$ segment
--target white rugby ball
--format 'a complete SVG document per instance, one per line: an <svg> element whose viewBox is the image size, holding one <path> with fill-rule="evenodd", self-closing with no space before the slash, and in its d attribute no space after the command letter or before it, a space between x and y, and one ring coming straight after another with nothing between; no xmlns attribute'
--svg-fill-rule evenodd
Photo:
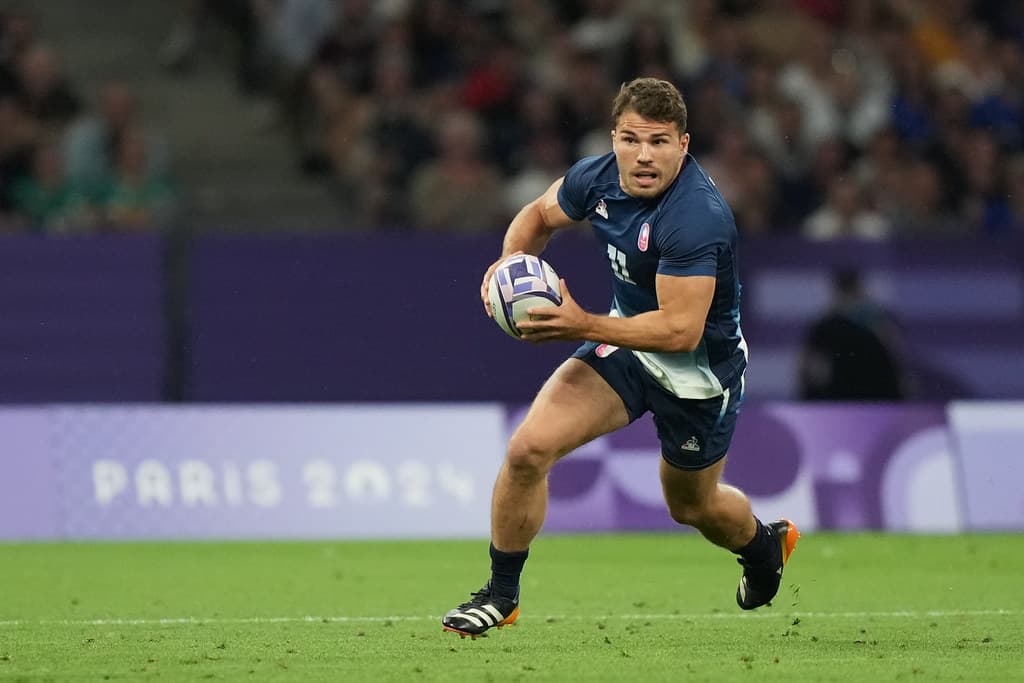
<svg viewBox="0 0 1024 683"><path fill-rule="evenodd" d="M488 290L489 302L493 317L503 331L516 339L522 336L516 324L528 319L527 310L546 306L559 306L562 301L559 278L555 271L548 263L533 255L519 254L505 258L495 270L491 277Z"/></svg>

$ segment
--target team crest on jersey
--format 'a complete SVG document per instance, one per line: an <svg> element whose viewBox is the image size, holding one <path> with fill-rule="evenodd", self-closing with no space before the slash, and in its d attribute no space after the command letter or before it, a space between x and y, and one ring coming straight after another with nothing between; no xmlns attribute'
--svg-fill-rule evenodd
<svg viewBox="0 0 1024 683"><path fill-rule="evenodd" d="M650 223L644 222L641 227L638 236L637 244L638 248L641 252L646 252L649 246L650 228Z"/></svg>
<svg viewBox="0 0 1024 683"><path fill-rule="evenodd" d="M600 344L595 350L595 354L600 358L606 358L619 349L619 347L606 344Z"/></svg>
<svg viewBox="0 0 1024 683"><path fill-rule="evenodd" d="M607 206L603 198L598 203L594 211L603 218L608 219L609 216Z"/></svg>

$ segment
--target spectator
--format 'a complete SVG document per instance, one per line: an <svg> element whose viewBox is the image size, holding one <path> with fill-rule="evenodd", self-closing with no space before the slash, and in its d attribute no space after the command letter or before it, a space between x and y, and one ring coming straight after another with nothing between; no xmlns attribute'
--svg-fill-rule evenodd
<svg viewBox="0 0 1024 683"><path fill-rule="evenodd" d="M896 177L905 166L907 160L901 140L892 128L886 128L877 132L869 142L864 153L855 160L852 167L853 175L864 190L868 201L877 206L882 195L893 190L882 181Z"/></svg>
<svg viewBox="0 0 1024 683"><path fill-rule="evenodd" d="M0 212L9 218L3 222L9 225L13 224L11 214L15 208L14 203L13 189L17 180L30 174L34 147L40 135L40 127L36 121L27 115L20 101L14 95L0 96Z"/></svg>
<svg viewBox="0 0 1024 683"><path fill-rule="evenodd" d="M14 207L27 220L29 229L34 232L51 234L89 231L97 225L98 213L87 192L73 183L66 175L61 144L57 138L49 138L40 143L33 152L31 173L16 182L13 189Z"/></svg>
<svg viewBox="0 0 1024 683"><path fill-rule="evenodd" d="M709 57L699 78L704 81L713 80L721 85L730 100L739 101L744 94L747 79L744 67L747 58L742 22L726 16L718 18L712 25L712 38L709 49Z"/></svg>
<svg viewBox="0 0 1024 683"><path fill-rule="evenodd" d="M889 5L906 23L910 28L910 35L915 47L925 58L932 67L939 66L958 57L962 50L960 28L966 24L968 19L969 3L962 0L936 2L929 0L890 0Z"/></svg>
<svg viewBox="0 0 1024 683"><path fill-rule="evenodd" d="M738 229L745 235L764 235L781 231L778 201L779 193L776 175L765 155L753 152L746 156L737 178L739 190L737 203L732 206Z"/></svg>
<svg viewBox="0 0 1024 683"><path fill-rule="evenodd" d="M945 209L955 213L959 208L962 201L964 189L964 171L962 162L963 148L961 140L965 132L970 129L970 119L971 103L965 91L959 84L951 83L936 90L932 108L932 117L935 124L935 135L931 143L922 152L921 156L939 171L946 197Z"/></svg>
<svg viewBox="0 0 1024 683"><path fill-rule="evenodd" d="M121 140L129 130L138 135L142 125L136 93L126 83L113 81L103 85L98 111L88 113L70 126L65 137L65 155L68 175L78 186L95 188L103 184L113 175ZM150 174L157 176L167 175L169 165L167 147L162 135L152 131L141 132L145 140L147 162Z"/></svg>
<svg viewBox="0 0 1024 683"><path fill-rule="evenodd" d="M803 235L812 240L858 239L873 240L882 240L890 235L890 227L886 219L865 202L865 196L855 179L845 175L841 175L834 179L829 189L827 202L807 218L803 226Z"/></svg>
<svg viewBox="0 0 1024 683"><path fill-rule="evenodd" d="M1000 89L1004 80L999 59L999 52L995 49L990 32L982 23L970 22L959 31L960 47L956 56L942 62L934 70L933 76L939 84L954 84L962 89L972 103L980 102L996 94Z"/></svg>
<svg viewBox="0 0 1024 683"><path fill-rule="evenodd" d="M610 127L608 121L609 116L607 103L612 99L611 88L613 81L607 72L605 62L598 53L576 50L568 63L568 80L563 91L568 123L567 131L570 142L576 146L577 155L602 154L608 151Z"/></svg>
<svg viewBox="0 0 1024 683"><path fill-rule="evenodd" d="M355 195L358 199L357 213L367 225L386 227L407 227L412 219L408 202L410 179L416 171L433 153L430 136L421 123L418 101L412 88L412 67L406 54L389 52L378 60L374 70L369 110L366 116L366 128L359 133L350 160L352 167L346 170L346 176L356 188ZM358 168L374 168L374 173L358 173Z"/></svg>
<svg viewBox="0 0 1024 683"><path fill-rule="evenodd" d="M336 9L334 0L250 0L252 9L260 26L263 40L269 47L274 61L289 71L303 69L310 61L319 45L327 35L334 20ZM370 12L366 2L345 2L351 9L342 16L362 22Z"/></svg>
<svg viewBox="0 0 1024 683"><path fill-rule="evenodd" d="M888 170L882 185L888 189L880 200L880 209L892 226L894 234L910 238L952 237L962 233L963 229L959 221L944 209L944 193L941 179L936 168L923 160L916 160L904 167L899 167Z"/></svg>
<svg viewBox="0 0 1024 683"><path fill-rule="evenodd" d="M753 150L746 129L738 122L718 121L714 129L714 148L710 155L704 156L702 166L711 177L725 200L732 206L740 202L743 189L742 180L745 166Z"/></svg>
<svg viewBox="0 0 1024 683"><path fill-rule="evenodd" d="M570 34L575 45L583 51L592 54L617 55L626 41L630 28L629 18L622 10L622 0L583 0L584 14L570 27Z"/></svg>
<svg viewBox="0 0 1024 683"><path fill-rule="evenodd" d="M457 77L461 68L459 53L452 37L453 28L458 24L460 18L458 10L450 0L410 0L406 18L409 28L410 48L417 68L416 77L416 84L418 88L428 89L437 84Z"/></svg>
<svg viewBox="0 0 1024 683"><path fill-rule="evenodd" d="M302 144L307 149L302 160L302 170L310 175L330 170L341 187L347 188L360 173L354 167L355 151L358 146L359 136L366 128L372 103L365 98L359 97L352 87L341 79L329 68L317 67L311 73L309 82L315 106L315 121L303 134L306 139Z"/></svg>
<svg viewBox="0 0 1024 683"><path fill-rule="evenodd" d="M518 105L527 88L523 65L525 60L515 44L502 38L495 38L495 44L467 71L460 93L461 104L477 113L486 125L498 156L496 160L502 167L503 174L513 171L513 156L517 150L502 149L502 143L506 144L515 133L519 114Z"/></svg>
<svg viewBox="0 0 1024 683"><path fill-rule="evenodd" d="M709 154L716 153L720 147L720 124L728 124L732 129L738 127L743 114L740 103L714 74L700 78L691 85L693 100L688 103L688 127L692 133L689 149L694 155L706 160ZM743 135L746 142L748 132Z"/></svg>
<svg viewBox="0 0 1024 683"><path fill-rule="evenodd" d="M798 225L818 203L808 175L811 160L814 155L814 146L804 132L802 124L802 110L799 104L787 97L781 96L768 102L766 110L749 128L754 140L772 163L778 178L777 186L779 195L777 203L780 208L780 219L784 225Z"/></svg>
<svg viewBox="0 0 1024 683"><path fill-rule="evenodd" d="M18 58L19 93L26 109L33 118L50 127L60 130L76 116L81 109L80 101L66 77L62 72L56 54L47 46L41 43L37 43L24 49Z"/></svg>
<svg viewBox="0 0 1024 683"><path fill-rule="evenodd" d="M527 72L535 74L545 60L550 49L550 41L556 37L560 28L557 10L552 3L542 0L509 0L503 24L507 36L523 49L526 61L525 68Z"/></svg>
<svg viewBox="0 0 1024 683"><path fill-rule="evenodd" d="M268 89L273 101L268 103L270 122L280 117L287 127L296 157L308 169L313 151L309 149L307 131L314 117L313 108L314 102L309 89L309 72L315 56L330 31L335 19L336 9L334 0L250 0L261 30L262 40L267 47L271 64L267 70ZM366 10L359 14L353 9L344 15L347 19L360 20L370 13L365 2L345 2L347 6ZM356 26L350 26L350 32L355 33Z"/></svg>
<svg viewBox="0 0 1024 683"><path fill-rule="evenodd" d="M505 207L502 194L502 177L497 167L484 158L483 143L484 128L478 117L463 109L450 114L438 123L436 146L440 154L438 158L421 166L412 178L411 191L411 208L413 220L420 226L444 232L484 232L500 229L511 217Z"/></svg>
<svg viewBox="0 0 1024 683"><path fill-rule="evenodd" d="M13 9L0 13L0 96L19 93L21 89L18 74L18 63L21 56L27 48L36 42L37 38L36 26L31 17L24 13Z"/></svg>
<svg viewBox="0 0 1024 683"><path fill-rule="evenodd" d="M410 48L406 45L410 38L404 27L400 32L400 44L387 46L392 49L385 50L380 44L382 36L389 29L394 29L394 25L388 26L384 20L374 12L369 0L355 0L341 3L334 13L333 25L323 34L315 52L308 57L314 68L330 70L356 94L368 94L371 88L374 66L380 56L396 53L406 54Z"/></svg>
<svg viewBox="0 0 1024 683"><path fill-rule="evenodd" d="M715 24L718 19L718 3L713 0L689 0L682 15L673 21L671 15L668 17L670 29L668 37L671 42L673 58L673 70L689 81L695 79L701 74L706 72L706 65L710 58L709 52ZM663 5L676 6L676 3L660 3Z"/></svg>
<svg viewBox="0 0 1024 683"><path fill-rule="evenodd" d="M800 104L805 136L814 143L840 135L840 124L834 92L833 81L837 78L831 61L835 38L830 32L819 26L809 34L801 44L800 58L786 63L779 73L779 87L782 93Z"/></svg>
<svg viewBox="0 0 1024 683"><path fill-rule="evenodd" d="M1003 147L1014 149L1021 149L1024 142L1024 41L1018 42L1003 40L997 46L1001 68L1001 77L999 87L982 99L973 104L970 121L973 126L991 130Z"/></svg>
<svg viewBox="0 0 1024 683"><path fill-rule="evenodd" d="M835 274L833 285L833 303L820 319L811 325L805 337L799 368L800 395L803 400L824 401L895 401L905 398L903 371L897 348L894 323L886 311L866 295L858 272L842 271Z"/></svg>
<svg viewBox="0 0 1024 683"><path fill-rule="evenodd" d="M557 138L561 140L560 144L568 148L572 137L571 132L567 130L566 107L558 90L532 84L525 84L518 98L512 116L491 133L496 156L504 160L504 167L512 174L519 172L532 156L531 147L535 139L541 137L548 139Z"/></svg>
<svg viewBox="0 0 1024 683"><path fill-rule="evenodd" d="M266 89L269 80L266 59L261 53L260 29L249 0L180 0L180 16L163 43L159 53L160 64L172 71L184 71L193 65L201 49L203 33L219 24L227 28L231 36L229 42L236 53L235 79L239 92L245 95L262 95Z"/></svg>
<svg viewBox="0 0 1024 683"><path fill-rule="evenodd" d="M174 194L166 178L154 173L148 159L148 147L146 138L139 129L130 128L122 131L118 139L114 171L106 186L101 193L101 203L107 227L119 231L132 231L151 228L166 224L173 208Z"/></svg>
<svg viewBox="0 0 1024 683"><path fill-rule="evenodd" d="M917 51L906 33L896 32L891 36L891 42L888 46L890 62L894 73L894 90L890 105L890 119L895 132L912 148L919 151L928 147L936 137L936 125L932 110L935 97L928 65L923 56Z"/></svg>
<svg viewBox="0 0 1024 683"><path fill-rule="evenodd" d="M672 73L672 50L665 23L660 16L653 14L644 14L636 18L623 46L621 58L617 60L616 81L627 82L639 74Z"/></svg>
<svg viewBox="0 0 1024 683"><path fill-rule="evenodd" d="M1005 189L1002 184L1003 159L996 140L990 132L976 128L962 136L960 165L964 184L963 189L963 198L958 211L967 231L990 232L996 229L1003 216Z"/></svg>
<svg viewBox="0 0 1024 683"><path fill-rule="evenodd" d="M510 216L515 214L519 209L543 194L552 183L563 174L570 163L567 146L561 138L553 133L537 135L528 144L525 165L507 181L504 192L506 210Z"/></svg>

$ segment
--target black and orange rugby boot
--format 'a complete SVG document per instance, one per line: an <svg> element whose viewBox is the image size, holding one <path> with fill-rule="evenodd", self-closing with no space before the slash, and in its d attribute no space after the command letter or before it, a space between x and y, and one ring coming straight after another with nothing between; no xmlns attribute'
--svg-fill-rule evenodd
<svg viewBox="0 0 1024 683"><path fill-rule="evenodd" d="M766 525L768 532L777 541L771 545L773 550L771 558L763 563L754 564L743 558L736 559L744 568L736 594L737 605L745 610L752 610L765 605L770 605L779 588L784 568L795 548L800 535L796 526L789 519L781 519Z"/></svg>
<svg viewBox="0 0 1024 683"><path fill-rule="evenodd" d="M461 638L470 637L475 639L491 628L501 628L514 623L519 615L518 601L492 594L490 580L479 591L471 593L471 599L448 612L442 619L443 630L458 634Z"/></svg>

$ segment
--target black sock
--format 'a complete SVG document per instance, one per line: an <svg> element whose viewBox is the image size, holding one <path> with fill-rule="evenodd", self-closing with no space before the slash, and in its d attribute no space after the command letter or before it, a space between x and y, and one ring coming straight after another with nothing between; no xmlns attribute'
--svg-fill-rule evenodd
<svg viewBox="0 0 1024 683"><path fill-rule="evenodd" d="M490 546L491 566L491 589L493 593L499 596L518 601L520 576L529 552L528 550L513 552L506 552L496 549L492 542Z"/></svg>
<svg viewBox="0 0 1024 683"><path fill-rule="evenodd" d="M760 520L754 517L757 526L754 537L748 544L738 549L731 551L740 556L749 563L757 565L769 562L772 558L772 544L776 541L768 529Z"/></svg>

